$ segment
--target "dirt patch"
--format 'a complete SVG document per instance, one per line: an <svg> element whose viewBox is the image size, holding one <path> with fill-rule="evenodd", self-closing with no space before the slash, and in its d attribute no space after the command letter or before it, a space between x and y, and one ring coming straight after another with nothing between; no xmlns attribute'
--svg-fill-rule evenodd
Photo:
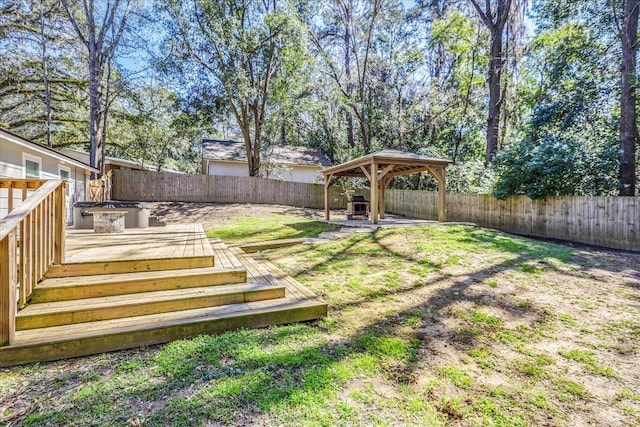
<svg viewBox="0 0 640 427"><path fill-rule="evenodd" d="M280 214L292 215L307 218L311 220L320 220L324 218L322 211L315 209L301 208L279 205L237 204L211 203L156 202L151 204L151 214L168 223L201 223L205 231L215 226L226 225L237 219L252 216L262 217Z"/></svg>

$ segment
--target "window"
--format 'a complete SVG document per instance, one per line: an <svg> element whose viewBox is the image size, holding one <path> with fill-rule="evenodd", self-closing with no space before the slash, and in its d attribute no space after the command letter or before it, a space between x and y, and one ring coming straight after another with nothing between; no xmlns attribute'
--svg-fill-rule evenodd
<svg viewBox="0 0 640 427"><path fill-rule="evenodd" d="M70 168L67 166L59 165L59 175L60 179L65 181L67 182L66 189L66 195L70 195L70 183L69 185L70 177Z"/></svg>
<svg viewBox="0 0 640 427"><path fill-rule="evenodd" d="M41 158L24 153L23 154L23 164L24 176L25 178L40 179L41 177Z"/></svg>

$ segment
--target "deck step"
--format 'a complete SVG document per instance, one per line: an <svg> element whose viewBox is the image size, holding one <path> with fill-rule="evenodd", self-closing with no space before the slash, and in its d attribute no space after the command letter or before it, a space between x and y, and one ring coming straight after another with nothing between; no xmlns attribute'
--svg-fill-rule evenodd
<svg viewBox="0 0 640 427"><path fill-rule="evenodd" d="M170 312L272 299L285 298L285 287L261 283L255 284L240 284L139 293L132 295L120 295L96 298L35 304L31 304L19 312L16 318L16 330L22 330L74 324Z"/></svg>
<svg viewBox="0 0 640 427"><path fill-rule="evenodd" d="M78 324L20 331L16 332L16 339L11 346L0 347L0 368L35 362L62 359L167 342L178 339L188 338L201 334L209 334L247 327L262 327L317 319L327 315L327 304L316 299L290 300L286 299L215 307L95 322L88 324Z"/></svg>
<svg viewBox="0 0 640 427"><path fill-rule="evenodd" d="M165 271L153 271L140 273L122 274L103 274L95 276L85 276L49 279L43 280L35 288L30 302L37 303L63 301L110 296L177 289L196 288L207 286L216 286L234 283L244 283L248 277L245 269L204 267L179 270Z"/></svg>
<svg viewBox="0 0 640 427"><path fill-rule="evenodd" d="M125 273L115 274L46 279L38 284L34 290L31 302L38 303L73 300L100 297L156 291L221 285L235 283L242 283L246 281L246 270L242 268L223 268L205 267L166 271L158 271L124 274Z"/></svg>
<svg viewBox="0 0 640 427"><path fill-rule="evenodd" d="M181 269L210 267L214 267L214 256L203 256L131 260L117 260L89 262L67 263L52 265L46 273L44 277L51 278L57 278L73 276L88 276L106 274L131 273L139 272L177 270Z"/></svg>

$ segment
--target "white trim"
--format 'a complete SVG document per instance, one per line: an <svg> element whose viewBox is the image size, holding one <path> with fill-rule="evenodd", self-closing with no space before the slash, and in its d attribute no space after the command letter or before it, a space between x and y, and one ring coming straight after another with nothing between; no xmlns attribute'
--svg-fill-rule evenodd
<svg viewBox="0 0 640 427"><path fill-rule="evenodd" d="M7 133L0 129L0 137L5 139L20 146L31 149L42 155L52 157L93 172L97 172L99 170L54 150L40 145L40 144L17 137Z"/></svg>
<svg viewBox="0 0 640 427"><path fill-rule="evenodd" d="M69 177L68 180L71 180L71 169L70 167L65 165L59 164L58 167L58 174L61 180L63 179L60 173L61 171L65 171L67 172Z"/></svg>
<svg viewBox="0 0 640 427"><path fill-rule="evenodd" d="M67 172L68 176L67 180L66 178L67 183L65 187L65 191L67 196L71 195L70 194L70 184L72 180L71 169L69 166L58 164L58 175L61 181L63 178L61 172L63 171Z"/></svg>
<svg viewBox="0 0 640 427"><path fill-rule="evenodd" d="M37 156L32 155L24 152L22 152L22 172L23 178L30 178L41 179L42 175L42 158ZM26 162L28 160L34 162L38 164L38 177L27 177L27 173Z"/></svg>

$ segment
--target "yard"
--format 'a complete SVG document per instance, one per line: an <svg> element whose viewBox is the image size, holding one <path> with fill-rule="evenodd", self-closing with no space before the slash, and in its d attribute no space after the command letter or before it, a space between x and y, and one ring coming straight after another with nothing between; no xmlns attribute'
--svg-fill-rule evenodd
<svg viewBox="0 0 640 427"><path fill-rule="evenodd" d="M383 229L320 245L300 245L263 252L264 256L330 302L329 316L319 322L234 332L78 359L0 370L0 422L30 425L88 424L143 425L556 425L631 425L640 423L640 255L532 240L477 227L436 225L417 228ZM210 234L229 243L315 235L324 229L319 212L278 206L156 205L155 210L170 221L203 221Z"/></svg>

